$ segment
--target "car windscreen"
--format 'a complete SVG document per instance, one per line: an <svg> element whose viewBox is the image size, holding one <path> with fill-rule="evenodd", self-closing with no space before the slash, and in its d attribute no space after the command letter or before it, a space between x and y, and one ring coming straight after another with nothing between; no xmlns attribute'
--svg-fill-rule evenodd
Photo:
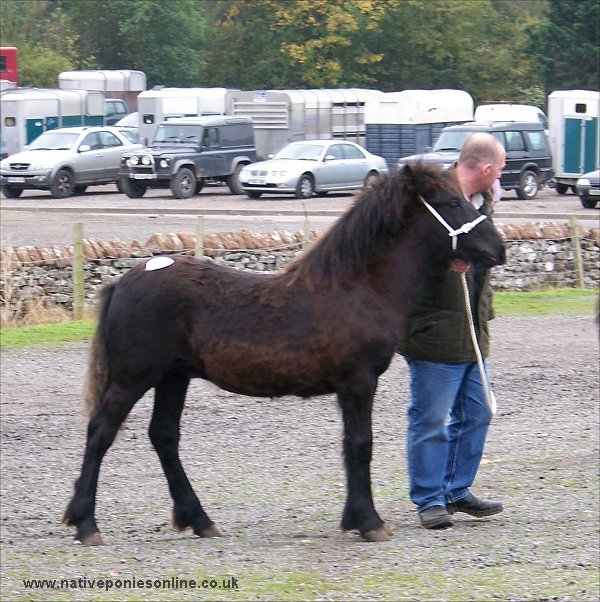
<svg viewBox="0 0 600 602"><path fill-rule="evenodd" d="M432 148L432 152L453 151L460 151L466 139L472 135L473 131L446 131L441 133Z"/></svg>
<svg viewBox="0 0 600 602"><path fill-rule="evenodd" d="M199 125L190 125L162 124L158 126L154 139L154 142L163 143L167 142L170 143L192 143L197 144L202 138L203 127Z"/></svg>
<svg viewBox="0 0 600 602"><path fill-rule="evenodd" d="M316 144L294 144L285 147L274 155L273 159L311 160L318 160L323 150L323 146Z"/></svg>
<svg viewBox="0 0 600 602"><path fill-rule="evenodd" d="M49 150L68 149L72 148L79 136L79 133L58 132L46 131L29 144L28 150Z"/></svg>

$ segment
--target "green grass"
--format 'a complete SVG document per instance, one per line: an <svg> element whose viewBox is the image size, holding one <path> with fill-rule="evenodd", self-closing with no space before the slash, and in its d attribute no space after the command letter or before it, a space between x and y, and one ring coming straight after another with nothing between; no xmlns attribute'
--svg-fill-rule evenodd
<svg viewBox="0 0 600 602"><path fill-rule="evenodd" d="M497 315L509 317L515 316L558 315L594 315L597 310L598 298L597 291L590 289L549 289L540 291L522 292L499 292L494 295L494 305ZM0 345L4 348L18 348L41 344L51 344L61 342L88 340L92 337L96 324L96 320L84 320L63 323L12 328L3 328L0 332Z"/></svg>
<svg viewBox="0 0 600 602"><path fill-rule="evenodd" d="M91 338L94 332L96 324L96 320L80 320L53 324L26 326L15 328L3 328L0 332L0 346L3 348L19 348L42 344L50 344L63 342L87 340Z"/></svg>
<svg viewBox="0 0 600 602"><path fill-rule="evenodd" d="M597 311L598 293L592 289L544 289L544 290L524 292L499 292L494 294L494 307L497 315L502 316L570 315L592 315Z"/></svg>

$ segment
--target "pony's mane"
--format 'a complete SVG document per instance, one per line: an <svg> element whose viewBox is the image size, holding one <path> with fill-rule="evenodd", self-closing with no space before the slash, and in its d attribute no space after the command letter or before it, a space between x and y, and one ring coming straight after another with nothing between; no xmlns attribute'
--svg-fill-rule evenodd
<svg viewBox="0 0 600 602"><path fill-rule="evenodd" d="M430 199L442 188L451 188L451 178L435 166L414 165L400 169L388 176L383 176L374 184L364 189L350 208L313 246L285 268L285 273L291 277L290 282L302 282L313 290L318 285L334 286L361 274L369 272L391 245L399 241L422 209L417 200L420 195Z"/></svg>

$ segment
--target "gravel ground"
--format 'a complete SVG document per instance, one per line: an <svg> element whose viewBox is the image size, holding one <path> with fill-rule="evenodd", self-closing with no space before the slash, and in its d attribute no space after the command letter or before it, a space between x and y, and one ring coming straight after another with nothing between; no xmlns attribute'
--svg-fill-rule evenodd
<svg viewBox="0 0 600 602"><path fill-rule="evenodd" d="M452 529L434 532L419 528L408 494L404 452L408 382L404 362L398 357L381 379L375 404L373 482L377 510L396 530L390 543L363 543L355 533L340 533L338 526L345 495L341 455L341 424L334 398L265 400L234 395L197 380L190 389L183 424L182 458L192 482L210 516L225 531L225 538L206 540L169 530L170 502L165 481L146 434L151 408L149 396L139 402L104 462L100 478L97 515L107 546L89 549L72 542L73 530L59 525L83 456L85 425L80 392L87 348L81 344L2 352L1 571L3 600L463 600L599 600L598 560L599 494L598 471L598 330L591 317L538 317L534 318L498 318L493 324L492 379L500 409L491 426L486 453L474 490L481 495L503 499L505 512L481 521L459 514ZM217 586L235 577L238 589L147 588L146 579L215 579ZM23 579L112 579L112 590L102 592L109 584L70 581L61 589L26 589ZM140 580L136 589L116 589L122 580Z"/></svg>

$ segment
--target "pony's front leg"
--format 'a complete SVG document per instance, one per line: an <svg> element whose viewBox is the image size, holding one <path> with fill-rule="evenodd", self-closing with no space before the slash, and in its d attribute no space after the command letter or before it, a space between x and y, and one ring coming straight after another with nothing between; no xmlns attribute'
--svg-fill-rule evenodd
<svg viewBox="0 0 600 602"><path fill-rule="evenodd" d="M223 534L204 511L198 498L194 492L181 463L179 455L180 420L190 379L187 375L176 372L172 372L165 375L155 387L155 401L153 415L149 430L149 436L161 462L174 504L173 513L173 526L181 531L191 526L195 534L201 537L217 537Z"/></svg>
<svg viewBox="0 0 600 602"><path fill-rule="evenodd" d="M347 480L347 496L341 524L343 530L357 529L366 541L388 541L391 533L377 513L374 506L371 487L370 466L372 455L372 407L377 381L373 381L359 381L346 386L343 391L338 391L338 399L343 412L344 430L343 448Z"/></svg>

